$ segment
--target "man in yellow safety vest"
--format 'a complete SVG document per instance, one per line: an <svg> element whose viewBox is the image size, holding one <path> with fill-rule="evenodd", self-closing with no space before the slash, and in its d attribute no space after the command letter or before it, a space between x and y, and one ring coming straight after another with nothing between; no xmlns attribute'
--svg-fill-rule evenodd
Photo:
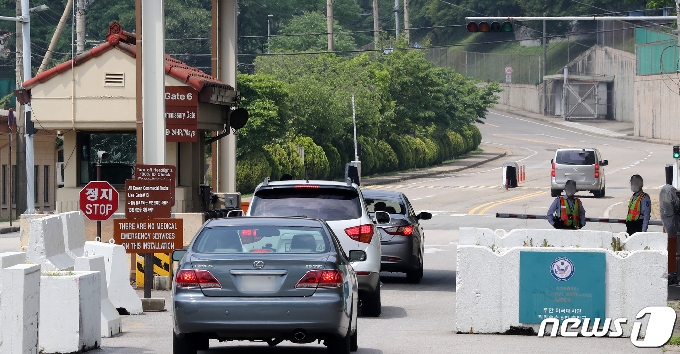
<svg viewBox="0 0 680 354"><path fill-rule="evenodd" d="M633 194L629 202L626 223L627 233L631 235L637 232L645 232L647 231L651 210L651 200L649 195L642 190L643 184L643 180L641 176L636 174L631 177L630 182Z"/></svg>
<svg viewBox="0 0 680 354"><path fill-rule="evenodd" d="M565 196L560 196L555 199L548 210L547 215L549 223L556 229L580 229L586 225L585 210L579 198L575 198L576 188L576 183L572 180L568 180L565 185Z"/></svg>

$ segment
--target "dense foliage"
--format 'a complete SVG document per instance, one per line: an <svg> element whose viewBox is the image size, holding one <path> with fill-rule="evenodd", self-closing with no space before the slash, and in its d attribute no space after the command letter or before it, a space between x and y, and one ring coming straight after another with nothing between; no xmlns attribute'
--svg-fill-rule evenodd
<svg viewBox="0 0 680 354"><path fill-rule="evenodd" d="M239 170L253 168L254 171L239 173L238 187L241 192L247 192L258 182L269 176L273 178L277 171L299 178L322 179L343 177L345 164L355 158L351 99L354 94L358 142L364 175L431 166L475 150L481 142L481 135L474 123L485 116L488 108L496 102L497 84L480 85L449 69L436 68L424 58L424 52L407 49L405 45L389 54L364 53L350 58L333 54L261 56L255 61L256 69L254 74L238 74L238 87L244 94L244 107L250 111L251 121L239 131ZM304 166L293 167L292 158L299 159L298 147L305 148ZM271 161L270 169L263 167L265 161Z"/></svg>

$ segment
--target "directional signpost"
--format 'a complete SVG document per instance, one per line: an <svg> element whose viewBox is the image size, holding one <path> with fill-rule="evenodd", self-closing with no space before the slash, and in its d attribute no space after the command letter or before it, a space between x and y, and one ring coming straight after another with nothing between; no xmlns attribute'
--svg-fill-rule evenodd
<svg viewBox="0 0 680 354"><path fill-rule="evenodd" d="M79 193L80 209L89 220L97 221L97 237L101 238L101 220L107 220L115 213L118 208L119 194L115 188L107 181L90 181Z"/></svg>

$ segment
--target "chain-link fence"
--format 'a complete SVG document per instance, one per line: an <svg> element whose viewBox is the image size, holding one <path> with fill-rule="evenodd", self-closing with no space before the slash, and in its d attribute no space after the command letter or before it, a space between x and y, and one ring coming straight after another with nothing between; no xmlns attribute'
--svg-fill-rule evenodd
<svg viewBox="0 0 680 354"><path fill-rule="evenodd" d="M451 50L448 48L433 48L428 50L426 58L437 66L451 68L464 75L484 81L491 81L506 82L508 78L506 72L507 68L511 73L509 78L512 83L529 84L537 85L541 80L543 62L541 56L520 55L491 53L482 53Z"/></svg>
<svg viewBox="0 0 680 354"><path fill-rule="evenodd" d="M597 21L597 45L606 46L631 53L635 53L635 28L640 26L640 23L636 24L628 22L618 21ZM659 26L655 24L642 24L656 28Z"/></svg>

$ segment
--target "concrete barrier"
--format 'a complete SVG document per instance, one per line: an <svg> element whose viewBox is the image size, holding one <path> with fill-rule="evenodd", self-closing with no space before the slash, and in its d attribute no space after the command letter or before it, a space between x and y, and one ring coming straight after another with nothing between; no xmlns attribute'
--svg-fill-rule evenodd
<svg viewBox="0 0 680 354"><path fill-rule="evenodd" d="M0 324L0 331L3 339L0 345L0 353L38 353L39 325L40 299L40 265L19 264L8 268L3 269L0 281L5 289L0 296Z"/></svg>
<svg viewBox="0 0 680 354"><path fill-rule="evenodd" d="M50 215L45 217L33 219L30 222L29 243L27 251L27 258L31 263L40 264L43 271L47 271L64 270L73 269L74 261L66 252L62 222L62 218L58 215Z"/></svg>
<svg viewBox="0 0 680 354"><path fill-rule="evenodd" d="M625 233L617 234L602 231L534 230L513 230L508 233L504 231L476 228L460 228L457 254L456 303L456 331L467 333L503 333L514 327L531 327L537 332L540 325L520 323L519 299L520 295L520 255L521 251L542 252L581 252L604 253L606 261L605 276L605 313L608 318L628 318L627 323L623 327L624 336L630 336L636 313L648 306L666 306L667 292L667 236L663 233L638 233L628 237ZM642 321L642 336L648 319Z"/></svg>
<svg viewBox="0 0 680 354"><path fill-rule="evenodd" d="M84 245L86 241L84 218L84 215L79 211L57 214L62 218L63 233L66 253L75 260L78 257L82 257L84 252Z"/></svg>
<svg viewBox="0 0 680 354"><path fill-rule="evenodd" d="M44 272L40 280L39 346L43 353L77 353L98 348L101 344L101 281L99 272L71 272L57 271L55 272Z"/></svg>
<svg viewBox="0 0 680 354"><path fill-rule="evenodd" d="M100 255L98 256L81 257L77 258L76 257L74 271L97 271L100 273L101 293L101 337L111 337L121 332L121 320L118 312L111 302L108 297L106 278L106 267L104 257Z"/></svg>
<svg viewBox="0 0 680 354"><path fill-rule="evenodd" d="M113 305L118 309L124 308L129 314L139 314L143 312L142 304L140 298L130 284L129 276L130 270L130 265L125 250L123 246L93 241L86 241L84 256L91 256L100 255L104 256L106 272L108 296Z"/></svg>
<svg viewBox="0 0 680 354"><path fill-rule="evenodd" d="M11 267L20 264L25 264L26 254L22 252L7 252L5 253L0 253L0 303L2 300L2 275L3 269ZM0 343L2 343L2 331L0 331Z"/></svg>

